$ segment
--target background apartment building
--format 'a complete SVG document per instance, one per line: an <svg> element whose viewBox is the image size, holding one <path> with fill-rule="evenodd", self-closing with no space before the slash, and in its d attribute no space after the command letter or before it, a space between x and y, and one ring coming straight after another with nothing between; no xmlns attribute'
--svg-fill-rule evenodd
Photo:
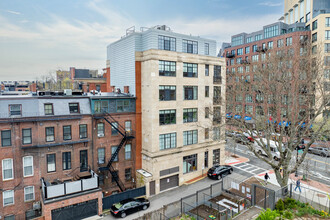
<svg viewBox="0 0 330 220"><path fill-rule="evenodd" d="M305 29L305 23L296 23L289 25L281 22L277 22L269 25L264 26L262 30L248 34L244 33L238 34L231 37L231 46L226 48L223 53L226 57L227 69L227 89L226 93L227 99L227 118L243 118L249 123L253 124L255 119L259 116L268 116L275 121L279 122L283 120L286 121L289 116L288 105L293 105L292 103L284 100L279 103L275 103L264 94L260 93L258 85L267 86L261 83L258 71L261 65L268 65L269 57L274 56L280 56L284 53L287 60L279 61L283 64L289 64L293 65L290 59L299 58L305 43L310 37L310 31ZM298 108L301 114L309 112L309 105L304 102L300 102ZM297 97L305 95L297 91L293 91ZM286 95L278 93L278 96L288 99ZM299 80L300 86L304 85L304 80ZM281 65L276 63L272 63L272 65ZM294 67L291 72L295 72ZM290 80L289 75L286 80ZM273 83L269 80L269 84ZM289 67L287 70L290 71Z"/></svg>
<svg viewBox="0 0 330 220"><path fill-rule="evenodd" d="M141 157L137 156L136 166L140 175L136 181L146 184L148 196L182 184L187 181L197 177L206 172L208 167L218 163L224 164L224 132L222 116L225 112L225 66L224 59L216 57L216 42L203 38L175 33L165 26L158 26L151 28L141 28L141 32L136 32L135 29L128 29L126 35L119 40L109 45L107 58L111 69L111 85L121 89L129 87L131 93L136 95L136 152L142 152Z"/></svg>
<svg viewBox="0 0 330 220"><path fill-rule="evenodd" d="M321 63L324 63L324 72L323 77L324 91L328 93L330 101L330 0L284 0L284 16L280 19L283 19L287 24L291 24L299 22L305 22L307 28L311 30L311 39L313 46L314 55L319 59L321 59ZM330 117L330 110L326 110L322 113L324 117Z"/></svg>

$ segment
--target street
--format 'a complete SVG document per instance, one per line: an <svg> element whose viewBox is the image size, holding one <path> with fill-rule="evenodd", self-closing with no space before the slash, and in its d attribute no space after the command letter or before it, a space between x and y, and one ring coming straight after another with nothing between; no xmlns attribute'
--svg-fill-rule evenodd
<svg viewBox="0 0 330 220"><path fill-rule="evenodd" d="M259 159L251 152L248 150L247 146L240 144L236 143L233 141L228 141L226 145L226 151L230 151L230 152L234 153L234 144L236 144L235 153L237 155L249 158L249 162L241 164L234 166L234 172L240 173L242 175L246 176L250 176L258 174L271 169L270 165ZM308 153L306 157L304 162L298 170L298 174L301 176L307 172L307 177L313 180L320 182L324 184L330 185L330 175L329 171L330 165L330 157L323 157L316 155ZM292 160L296 159L295 152Z"/></svg>

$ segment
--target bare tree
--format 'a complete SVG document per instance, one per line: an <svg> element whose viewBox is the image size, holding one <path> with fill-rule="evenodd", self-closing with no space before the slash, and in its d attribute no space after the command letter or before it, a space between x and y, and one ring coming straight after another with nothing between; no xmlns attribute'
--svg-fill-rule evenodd
<svg viewBox="0 0 330 220"><path fill-rule="evenodd" d="M273 48L259 47L256 54L252 56L252 60L243 60L244 65L232 69L228 69L227 78L227 113L231 113L231 118L227 120L227 124L234 126L243 132L255 137L255 143L248 146L249 150L253 152L257 157L270 165L273 169L278 183L283 187L288 184L289 175L295 172L305 159L308 149L324 130L327 121L322 119L323 112L329 110L329 99L325 90L323 74L324 68L322 53L315 53L315 49L309 42L306 36L302 36L297 42L287 46ZM304 152L299 156L294 152L307 136L310 140L305 146ZM270 145L273 140L280 155L279 158L272 156ZM267 158L258 153L260 148L265 152ZM248 122L244 119L244 115L253 119ZM261 135L254 131L262 131ZM279 172L282 167L283 173ZM295 160L291 159L296 156ZM241 117L234 117L238 115ZM313 130L310 128L314 126Z"/></svg>

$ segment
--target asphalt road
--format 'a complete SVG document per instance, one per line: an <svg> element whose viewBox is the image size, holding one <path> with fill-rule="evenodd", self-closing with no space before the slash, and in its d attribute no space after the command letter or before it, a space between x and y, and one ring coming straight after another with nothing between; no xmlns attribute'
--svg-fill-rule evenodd
<svg viewBox="0 0 330 220"><path fill-rule="evenodd" d="M298 170L299 175L302 175L307 172L307 176L311 179L320 182L324 184L330 185L330 157L323 157L316 155L308 153L303 164L302 164ZM249 158L251 160L247 163L257 167L261 167L267 170L271 169L270 165L259 159L251 152L248 149L246 145L238 144L233 141L228 141L226 148L227 151L234 152L234 148L234 144L237 144L235 149L235 153L238 155ZM239 169L235 169L235 172L239 172L243 175L248 176L247 173ZM292 160L295 160L297 154L294 154Z"/></svg>

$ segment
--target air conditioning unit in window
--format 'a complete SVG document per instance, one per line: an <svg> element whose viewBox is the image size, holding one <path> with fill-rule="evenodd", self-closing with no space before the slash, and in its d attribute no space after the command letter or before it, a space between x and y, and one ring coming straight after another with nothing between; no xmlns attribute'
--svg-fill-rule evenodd
<svg viewBox="0 0 330 220"><path fill-rule="evenodd" d="M40 210L41 209L41 205L40 201L36 201L38 202L34 202L33 205L33 210Z"/></svg>
<svg viewBox="0 0 330 220"><path fill-rule="evenodd" d="M104 137L104 134L98 134L98 137Z"/></svg>

